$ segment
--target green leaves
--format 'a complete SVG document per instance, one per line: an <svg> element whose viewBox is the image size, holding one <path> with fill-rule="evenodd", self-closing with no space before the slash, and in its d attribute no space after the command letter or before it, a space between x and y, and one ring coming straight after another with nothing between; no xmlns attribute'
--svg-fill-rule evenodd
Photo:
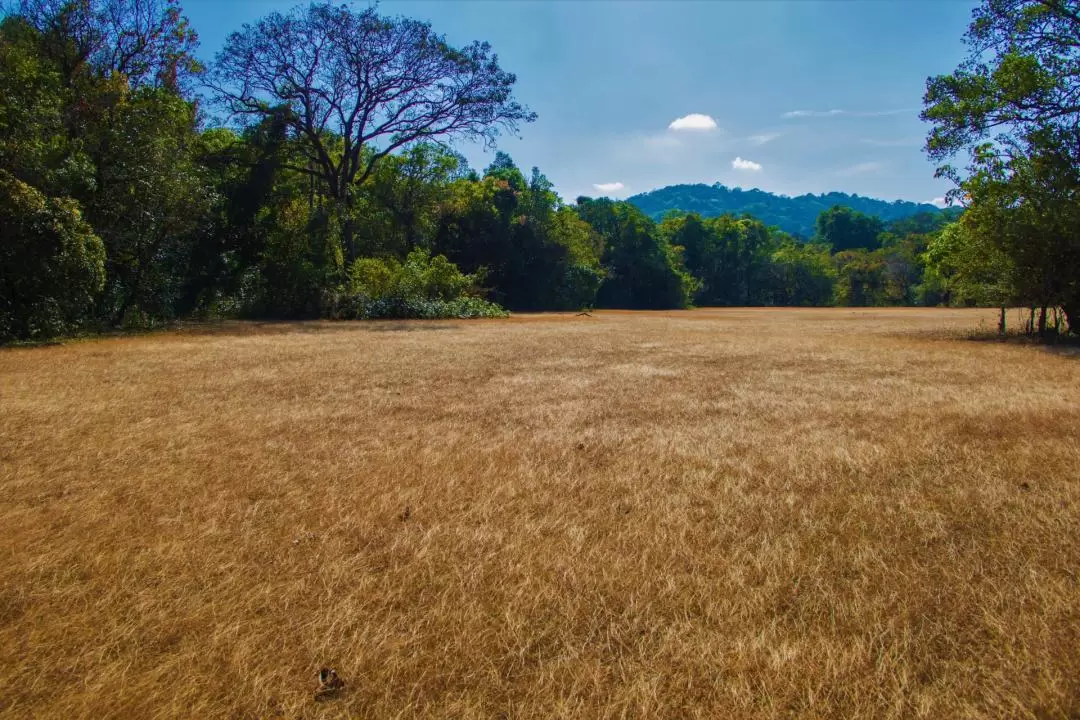
<svg viewBox="0 0 1080 720"><path fill-rule="evenodd" d="M835 206L819 214L817 222L816 239L828 245L836 252L854 249L874 249L879 245L878 236L883 230L883 224L878 218L866 215L850 208L841 206Z"/></svg>
<svg viewBox="0 0 1080 720"><path fill-rule="evenodd" d="M95 296L102 288L105 276L105 250L102 242L83 219L75 202L67 199L49 198L4 170L0 170L0 341L47 338L74 332L90 324Z"/></svg>
<svg viewBox="0 0 1080 720"><path fill-rule="evenodd" d="M966 150L970 161L964 172L946 164L937 173L955 181L969 208L960 223L941 236L926 254L932 270L959 297L975 302L1019 301L1044 307L1061 304L1069 311L1072 331L1080 333L1080 223L1075 200L1080 190L1080 8L1074 0L983 0L966 35L972 54L953 74L928 80L923 118L934 124L926 148L931 158L943 160Z"/></svg>

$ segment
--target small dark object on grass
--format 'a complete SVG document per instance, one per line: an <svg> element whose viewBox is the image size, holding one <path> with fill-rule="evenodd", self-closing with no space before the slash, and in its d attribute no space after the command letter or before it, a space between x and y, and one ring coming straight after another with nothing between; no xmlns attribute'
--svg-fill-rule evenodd
<svg viewBox="0 0 1080 720"><path fill-rule="evenodd" d="M398 517L401 522L407 521L411 516L411 506L407 504L401 513L400 513Z"/></svg>
<svg viewBox="0 0 1080 720"><path fill-rule="evenodd" d="M583 316L592 317L594 316L591 313L587 311L583 311L576 314L577 317Z"/></svg>
<svg viewBox="0 0 1080 720"><path fill-rule="evenodd" d="M1025 481L1026 482L1021 482L1020 485L1021 490L1028 491L1031 489L1031 485L1029 483Z"/></svg>
<svg viewBox="0 0 1080 720"><path fill-rule="evenodd" d="M328 699L344 688L344 682L333 669L324 667L319 672L319 685L314 694L315 700L319 700Z"/></svg>

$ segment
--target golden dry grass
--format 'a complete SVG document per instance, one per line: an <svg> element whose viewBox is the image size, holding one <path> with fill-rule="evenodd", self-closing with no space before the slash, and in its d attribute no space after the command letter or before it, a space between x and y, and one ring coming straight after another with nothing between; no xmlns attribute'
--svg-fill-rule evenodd
<svg viewBox="0 0 1080 720"><path fill-rule="evenodd" d="M1078 717L1080 701L1080 361L1031 347L966 341L959 334L996 321L992 310L704 310L681 313L599 313L594 317L524 316L502 321L247 325L0 352L0 714L13 717L444 717L471 718ZM318 704L312 694L321 665L338 669L346 691Z"/></svg>

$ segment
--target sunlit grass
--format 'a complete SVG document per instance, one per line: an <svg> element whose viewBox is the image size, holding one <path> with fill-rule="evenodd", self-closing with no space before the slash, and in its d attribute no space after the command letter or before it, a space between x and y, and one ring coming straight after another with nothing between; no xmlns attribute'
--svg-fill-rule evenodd
<svg viewBox="0 0 1080 720"><path fill-rule="evenodd" d="M732 310L521 317L492 321L247 325L0 352L0 714L18 717L849 717L1074 717L1080 710L1080 369L1077 359L1031 347L965 341L964 335L997 319L994 311L836 310ZM313 696L321 666L339 672L346 689L318 703Z"/></svg>

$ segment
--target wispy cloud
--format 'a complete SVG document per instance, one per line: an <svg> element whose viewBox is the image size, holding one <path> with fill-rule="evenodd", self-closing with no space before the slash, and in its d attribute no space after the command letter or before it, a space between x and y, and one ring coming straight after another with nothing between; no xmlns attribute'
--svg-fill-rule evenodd
<svg viewBox="0 0 1080 720"><path fill-rule="evenodd" d="M717 129L718 126L716 122L711 116L698 113L692 113L685 116L677 118L669 124L668 129L678 131L708 131Z"/></svg>
<svg viewBox="0 0 1080 720"><path fill-rule="evenodd" d="M796 110L785 112L782 117L789 118L828 117L844 116L857 117L874 117L909 114L918 112L919 108L905 108L899 109L872 111L854 111L839 109L834 109L822 111L816 110Z"/></svg>
<svg viewBox="0 0 1080 720"><path fill-rule="evenodd" d="M748 137L747 140L753 144L758 146L763 145L784 135L784 132L763 132Z"/></svg>
<svg viewBox="0 0 1080 720"><path fill-rule="evenodd" d="M785 112L782 117L789 118L814 117L827 117L845 114L845 111L837 109L825 111L803 110L796 110Z"/></svg>
<svg viewBox="0 0 1080 720"><path fill-rule="evenodd" d="M941 208L947 207L947 202L945 197L936 197L927 202L931 204Z"/></svg>
<svg viewBox="0 0 1080 720"><path fill-rule="evenodd" d="M762 170L762 165L756 162L744 159L740 157L736 157L732 162L732 167L737 170L757 172Z"/></svg>
<svg viewBox="0 0 1080 720"><path fill-rule="evenodd" d="M593 184L593 188L601 192L608 193L622 191L625 187L622 182L611 182L609 183L599 183Z"/></svg>
<svg viewBox="0 0 1080 720"><path fill-rule="evenodd" d="M876 161L871 161L859 163L845 167L835 171L835 175L844 177L875 173L879 172L885 168L884 163Z"/></svg>

